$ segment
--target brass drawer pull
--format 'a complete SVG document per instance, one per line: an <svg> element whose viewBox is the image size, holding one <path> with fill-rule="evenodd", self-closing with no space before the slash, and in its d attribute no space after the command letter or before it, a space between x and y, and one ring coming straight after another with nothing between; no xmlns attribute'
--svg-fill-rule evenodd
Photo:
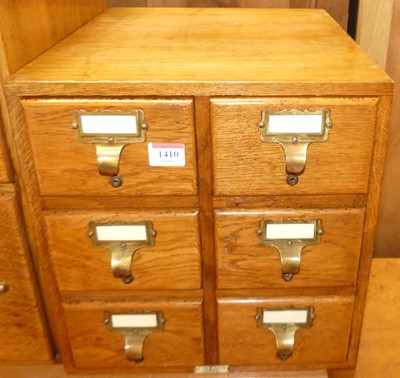
<svg viewBox="0 0 400 378"><path fill-rule="evenodd" d="M272 142L280 144L285 151L287 180L288 185L293 186L297 184L299 175L303 173L306 165L308 148L311 143L318 142L327 141L332 125L329 109L322 109L314 111L292 109L292 110L275 111L267 110L262 111L261 120L259 124L262 142Z"/></svg>
<svg viewBox="0 0 400 378"><path fill-rule="evenodd" d="M118 313L106 312L104 322L110 332L123 334L125 341L124 349L126 357L129 361L133 361L140 364L144 359L143 351L146 338L155 331L162 332L164 329L165 320L161 311L156 311L152 312L140 312Z"/></svg>
<svg viewBox="0 0 400 378"><path fill-rule="evenodd" d="M5 282L0 282L0 293L5 293L9 291L9 285Z"/></svg>
<svg viewBox="0 0 400 378"><path fill-rule="evenodd" d="M82 142L96 144L96 149L97 163L100 174L110 176L110 184L116 188L122 186L122 179L119 175L119 166L121 153L124 147L129 144L143 142L146 140L146 133L148 126L144 118L144 114L142 110L124 111L116 110L97 110L92 112L88 112L84 110L75 110L73 113L73 119L72 128L76 130L77 137Z"/></svg>
<svg viewBox="0 0 400 378"><path fill-rule="evenodd" d="M121 278L124 283L128 284L132 282L134 278L131 272L132 259L135 252L142 248L154 247L155 243L156 232L151 221L143 221L145 222L131 223L122 222L106 223L90 222L88 235L92 241L94 247L106 248L110 250L112 255L111 260L112 274L117 278Z"/></svg>
<svg viewBox="0 0 400 378"><path fill-rule="evenodd" d="M285 309L274 309L258 308L255 317L258 328L270 330L275 336L276 340L277 356L283 361L288 359L293 353L296 332L301 328L307 328L311 327L315 317L313 306L300 309L295 309L291 308Z"/></svg>
<svg viewBox="0 0 400 378"><path fill-rule="evenodd" d="M301 253L304 247L311 245L316 245L320 244L323 233L322 220L319 219L304 221L289 220L276 221L266 220L261 220L257 232L259 239L259 244L263 246L271 246L277 249L280 254L282 270L282 276L285 281L290 281L293 277L293 275L298 273L300 269L301 257Z"/></svg>

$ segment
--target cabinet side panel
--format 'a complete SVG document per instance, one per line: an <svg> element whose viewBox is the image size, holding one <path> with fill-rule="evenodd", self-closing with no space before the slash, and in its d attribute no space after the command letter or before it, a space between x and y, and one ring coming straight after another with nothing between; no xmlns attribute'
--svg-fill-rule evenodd
<svg viewBox="0 0 400 378"><path fill-rule="evenodd" d="M359 271L354 312L348 359L355 362L358 349L366 299L371 263L374 250L374 242L378 213L378 209L384 159L385 159L386 145L392 97L382 97L379 102L377 112L375 139L373 156L371 164L371 171L368 195L368 203L366 213L364 232Z"/></svg>

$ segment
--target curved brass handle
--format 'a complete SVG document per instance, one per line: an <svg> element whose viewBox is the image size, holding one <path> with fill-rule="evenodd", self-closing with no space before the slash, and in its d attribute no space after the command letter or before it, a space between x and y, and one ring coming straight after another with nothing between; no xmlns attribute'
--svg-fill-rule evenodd
<svg viewBox="0 0 400 378"><path fill-rule="evenodd" d="M144 359L144 345L146 338L154 332L164 332L165 320L162 311L139 312L115 313L106 311L104 320L109 332L118 333L124 336L124 347L125 355L128 360L138 363L142 362Z"/></svg>
<svg viewBox="0 0 400 378"><path fill-rule="evenodd" d="M295 342L295 335L297 331L300 327L292 325L287 326L286 324L278 325L275 324L270 326L270 331L274 333L276 339L277 357L284 361L288 359L293 353L294 346Z"/></svg>
<svg viewBox="0 0 400 378"><path fill-rule="evenodd" d="M290 308L276 309L258 308L255 316L257 328L263 329L267 329L275 335L276 342L277 357L284 361L288 359L293 354L296 332L301 328L307 328L311 327L315 317L313 306L299 309Z"/></svg>
<svg viewBox="0 0 400 378"><path fill-rule="evenodd" d="M282 277L287 282L291 280L295 274L299 273L300 267L302 250L307 246L320 244L322 235L323 235L322 220L318 219L308 220L309 221L286 219L288 220L261 220L257 233L259 240L259 244L263 246L270 246L275 248L280 254ZM312 231L312 236L300 237L286 233L285 236L273 237L268 236L268 225L281 226L310 226Z"/></svg>
<svg viewBox="0 0 400 378"><path fill-rule="evenodd" d="M144 248L154 247L155 244L156 232L151 221L144 221L140 222L115 222L109 223L89 222L89 228L88 235L92 240L93 247L107 248L111 253L111 267L114 277L121 278L124 283L129 284L134 280L132 273L131 274L133 256L139 249Z"/></svg>
<svg viewBox="0 0 400 378"><path fill-rule="evenodd" d="M5 282L0 282L0 293L5 293L9 291L9 285Z"/></svg>
<svg viewBox="0 0 400 378"><path fill-rule="evenodd" d="M139 248L137 249L128 251L124 250L120 251L115 249L111 250L111 266L114 277L122 279L124 283L131 283L134 279L134 278L131 272L131 267L134 254Z"/></svg>
<svg viewBox="0 0 400 378"><path fill-rule="evenodd" d="M122 185L122 180L119 175L120 156L123 148L128 144L142 142L146 141L146 133L148 126L144 118L144 112L140 109L131 111L109 110L98 110L90 112L81 109L73 111L73 122L71 127L76 130L77 137L82 142L96 144L96 154L99 173L102 175L112 176L110 180L111 185L116 188ZM116 128L116 124L121 127Z"/></svg>
<svg viewBox="0 0 400 378"><path fill-rule="evenodd" d="M125 334L125 345L124 349L126 358L130 361L135 361L133 362L139 363L144 360L143 352L145 339L153 332L149 330L139 330L135 333Z"/></svg>
<svg viewBox="0 0 400 378"><path fill-rule="evenodd" d="M261 141L279 143L285 152L287 180L288 185L293 186L297 184L299 175L303 173L305 169L307 158L307 151L310 144L314 142L328 141L329 132L332 127L329 109L320 109L315 111L292 109L283 111L266 110L262 111L261 120L258 125L261 132ZM308 121L312 125L307 125ZM276 123L271 120L271 116L273 119ZM281 122L282 118L285 121Z"/></svg>
<svg viewBox="0 0 400 378"><path fill-rule="evenodd" d="M286 160L286 165L287 181L288 185L293 186L297 184L298 180L298 176L304 172L306 164L307 158L307 154L308 148L310 143L299 143L297 141L290 143L279 143L285 152Z"/></svg>
<svg viewBox="0 0 400 378"><path fill-rule="evenodd" d="M96 153L98 165L99 173L103 175L118 175L119 171L120 156L123 148L126 146L122 144L96 144Z"/></svg>
<svg viewBox="0 0 400 378"><path fill-rule="evenodd" d="M290 245L283 251L274 245L274 247L279 251L280 255L281 264L282 272L282 278L286 281L290 281L294 275L298 273L300 269L301 259L301 254L304 246L294 245Z"/></svg>

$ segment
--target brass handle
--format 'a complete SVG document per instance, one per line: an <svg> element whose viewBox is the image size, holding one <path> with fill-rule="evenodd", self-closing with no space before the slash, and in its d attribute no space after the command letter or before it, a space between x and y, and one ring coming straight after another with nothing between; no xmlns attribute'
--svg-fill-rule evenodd
<svg viewBox="0 0 400 378"><path fill-rule="evenodd" d="M134 279L132 272L132 262L134 254L141 248L145 248L154 247L155 244L156 232L151 221L145 221L141 222L119 222L107 223L89 222L89 228L88 235L92 240L93 247L107 248L111 253L111 267L113 276L121 279L126 284L131 283ZM102 230L105 231L107 236L101 233ZM114 229L114 233L111 231L107 232L107 230ZM121 229L126 231L120 232Z"/></svg>
<svg viewBox="0 0 400 378"><path fill-rule="evenodd" d="M144 347L144 343L146 339L153 331L146 330L144 331L142 330L135 333L125 334L125 345L124 349L126 358L130 361L135 361L133 362L139 363L144 360L143 351Z"/></svg>
<svg viewBox="0 0 400 378"><path fill-rule="evenodd" d="M154 332L164 332L165 320L162 311L140 312L114 313L106 311L105 314L104 322L109 332L118 333L124 336L124 350L127 360L137 363L141 363L144 359L144 346L146 338Z"/></svg>
<svg viewBox="0 0 400 378"><path fill-rule="evenodd" d="M257 233L260 245L273 247L279 251L281 263L282 278L287 282L292 280L293 276L299 272L300 268L302 250L307 246L320 244L323 233L322 223L322 219L317 219L305 221L299 221L289 219L285 220L261 220ZM283 227L292 226L309 227L313 234L300 236L295 234L286 233L284 237L280 236L283 232L281 231L279 236L268 236L268 226Z"/></svg>
<svg viewBox="0 0 400 378"><path fill-rule="evenodd" d="M286 165L287 181L288 185L293 186L297 184L298 180L298 176L304 172L306 164L307 158L307 154L309 143L298 143L296 138L295 141L291 143L279 143L285 151L286 161Z"/></svg>
<svg viewBox="0 0 400 378"><path fill-rule="evenodd" d="M299 327L291 325L281 324L283 325L274 325L270 326L270 331L274 333L276 339L277 357L284 361L288 359L293 353L295 342L295 335Z"/></svg>
<svg viewBox="0 0 400 378"><path fill-rule="evenodd" d="M9 285L5 282L0 282L0 291L1 293L5 293L9 291Z"/></svg>
<svg viewBox="0 0 400 378"><path fill-rule="evenodd" d="M91 143L96 145L96 154L99 173L102 175L111 176L110 183L114 188L120 187L123 181L119 174L120 159L123 148L129 144L136 143L143 143L146 139L146 133L148 126L144 118L144 112L140 109L131 111L109 110L98 110L90 112L82 110L75 110L73 114L74 119L71 127L76 130L76 134L79 141L86 143ZM85 128L85 123L90 117L90 127L86 124L89 128ZM116 130L114 123L118 123L121 127ZM104 128L104 119L107 125ZM95 125L93 128L92 120Z"/></svg>
<svg viewBox="0 0 400 378"><path fill-rule="evenodd" d="M122 279L123 282L127 284L131 283L134 279L134 278L131 272L131 267L134 253L140 248L134 250L126 251L126 246L123 242L121 245L121 251L115 249L111 250L111 267L114 277Z"/></svg>
<svg viewBox="0 0 400 378"><path fill-rule="evenodd" d="M313 306L300 309L289 308L277 309L258 308L255 316L257 328L262 329L266 329L270 331L274 334L276 342L276 349L278 358L285 362L293 353L296 333L300 328L310 328L315 317Z"/></svg>
<svg viewBox="0 0 400 378"><path fill-rule="evenodd" d="M262 111L261 120L258 125L261 133L261 142L272 142L280 144L285 153L287 175L286 180L288 185L293 186L298 183L298 176L304 172L307 159L307 153L309 145L314 142L328 141L329 132L332 127L329 109L322 109L315 111L293 109L280 111L268 110ZM272 117L276 120L281 119L273 124ZM307 126L307 121L313 124ZM291 125L282 125L287 122Z"/></svg>

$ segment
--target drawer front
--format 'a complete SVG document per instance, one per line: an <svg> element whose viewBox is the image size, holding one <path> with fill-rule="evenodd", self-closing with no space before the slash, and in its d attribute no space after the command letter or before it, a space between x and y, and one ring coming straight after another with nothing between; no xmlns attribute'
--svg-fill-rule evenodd
<svg viewBox="0 0 400 378"><path fill-rule="evenodd" d="M217 288L251 288L324 287L355 286L357 276L364 221L364 208L352 209L292 210L278 209L274 210L256 209L250 211L226 210L217 210L215 216L215 227L217 272ZM319 219L322 231L319 239L304 239L300 242L295 240L302 237L295 234L305 226L315 228L313 223ZM290 229L284 228L285 235L273 234L266 239L266 225L260 226L261 220L273 227L281 223ZM299 269L298 273L293 273L289 280L283 278L283 274L288 273L293 268L292 261L296 255L301 258L296 265ZM260 229L264 231L262 235L258 235Z"/></svg>
<svg viewBox="0 0 400 378"><path fill-rule="evenodd" d="M191 99L171 100L150 100L23 100L22 104L34 157L41 194L45 196L123 196L127 195L144 196L173 195L195 195L197 191L197 175L195 138L193 114L193 103ZM70 128L73 122L73 112L80 109L90 112L99 110L129 111L143 109L144 118L148 125L145 141L128 144L122 151L119 166L119 173L123 181L120 187L113 187L110 183L110 175L101 175L98 168L95 144L78 140L77 131ZM181 166L150 166L148 153L149 143L157 143L166 148L155 152L162 155L170 151L167 143L177 144L185 150L185 157ZM94 127L97 131L97 122Z"/></svg>
<svg viewBox="0 0 400 378"><path fill-rule="evenodd" d="M201 267L200 244L198 225L198 212L194 210L138 211L98 212L76 211L48 211L45 215L50 252L60 291L95 290L170 289L197 289L201 287ZM107 242L95 243L95 235L90 236L92 221L98 226L117 226L117 233L121 226L142 224L144 222L151 222L155 235L152 244L141 243L135 253L135 245L121 239L126 239L129 235L116 235L116 246ZM123 256L117 255L121 251L120 244L127 244L123 251ZM103 240L113 239L113 235L105 238L99 234ZM127 269L125 273L121 273L122 266ZM129 275L133 275L133 281L127 279ZM113 257L114 267L110 266Z"/></svg>
<svg viewBox="0 0 400 378"><path fill-rule="evenodd" d="M230 299L218 298L218 329L219 351L219 363L233 365L284 365L308 363L312 364L342 362L346 361L351 324L354 297L348 296L331 296L327 297L290 297L267 299ZM285 360L280 359L278 355L275 334L266 326L260 328L257 323L256 315L260 314L260 310L304 310L312 307L314 314L314 319L309 327L300 326L295 334L293 351L291 356ZM286 330L290 330L290 325L289 321Z"/></svg>
<svg viewBox="0 0 400 378"><path fill-rule="evenodd" d="M19 210L12 184L7 185L0 185L0 206L1 210L0 221L0 281L1 285L0 300L0 361L14 363L52 361L52 354L49 344L48 335L42 315L41 305L38 298L36 283L33 278L28 257L27 245L21 234L22 225L20 223Z"/></svg>
<svg viewBox="0 0 400 378"><path fill-rule="evenodd" d="M191 300L183 302L168 301L152 302L107 303L93 303L65 304L64 306L68 331L75 367L79 368L90 367L130 368L140 370L141 367L172 367L200 365L204 363L204 351L202 305L201 301ZM139 314L156 312L161 312L164 322L162 330L158 329L153 330L144 341L142 353L143 360L138 364L124 353L125 341L125 336L116 330L112 332L109 327L110 323L105 324L105 319L111 314Z"/></svg>
<svg viewBox="0 0 400 378"><path fill-rule="evenodd" d="M214 195L277 195L300 194L358 194L367 193L373 138L377 99L373 98L356 99L346 98L331 99L325 98L262 98L258 99L213 99L211 103L212 135L213 139ZM315 111L329 108L332 127L327 141L312 142L308 147L305 169L294 186L288 185L287 178L285 153L281 145L275 142L262 142L259 124L261 120L261 113L265 110L276 112L293 109ZM290 159L301 160L299 156L290 152ZM304 136L299 135L298 146Z"/></svg>

